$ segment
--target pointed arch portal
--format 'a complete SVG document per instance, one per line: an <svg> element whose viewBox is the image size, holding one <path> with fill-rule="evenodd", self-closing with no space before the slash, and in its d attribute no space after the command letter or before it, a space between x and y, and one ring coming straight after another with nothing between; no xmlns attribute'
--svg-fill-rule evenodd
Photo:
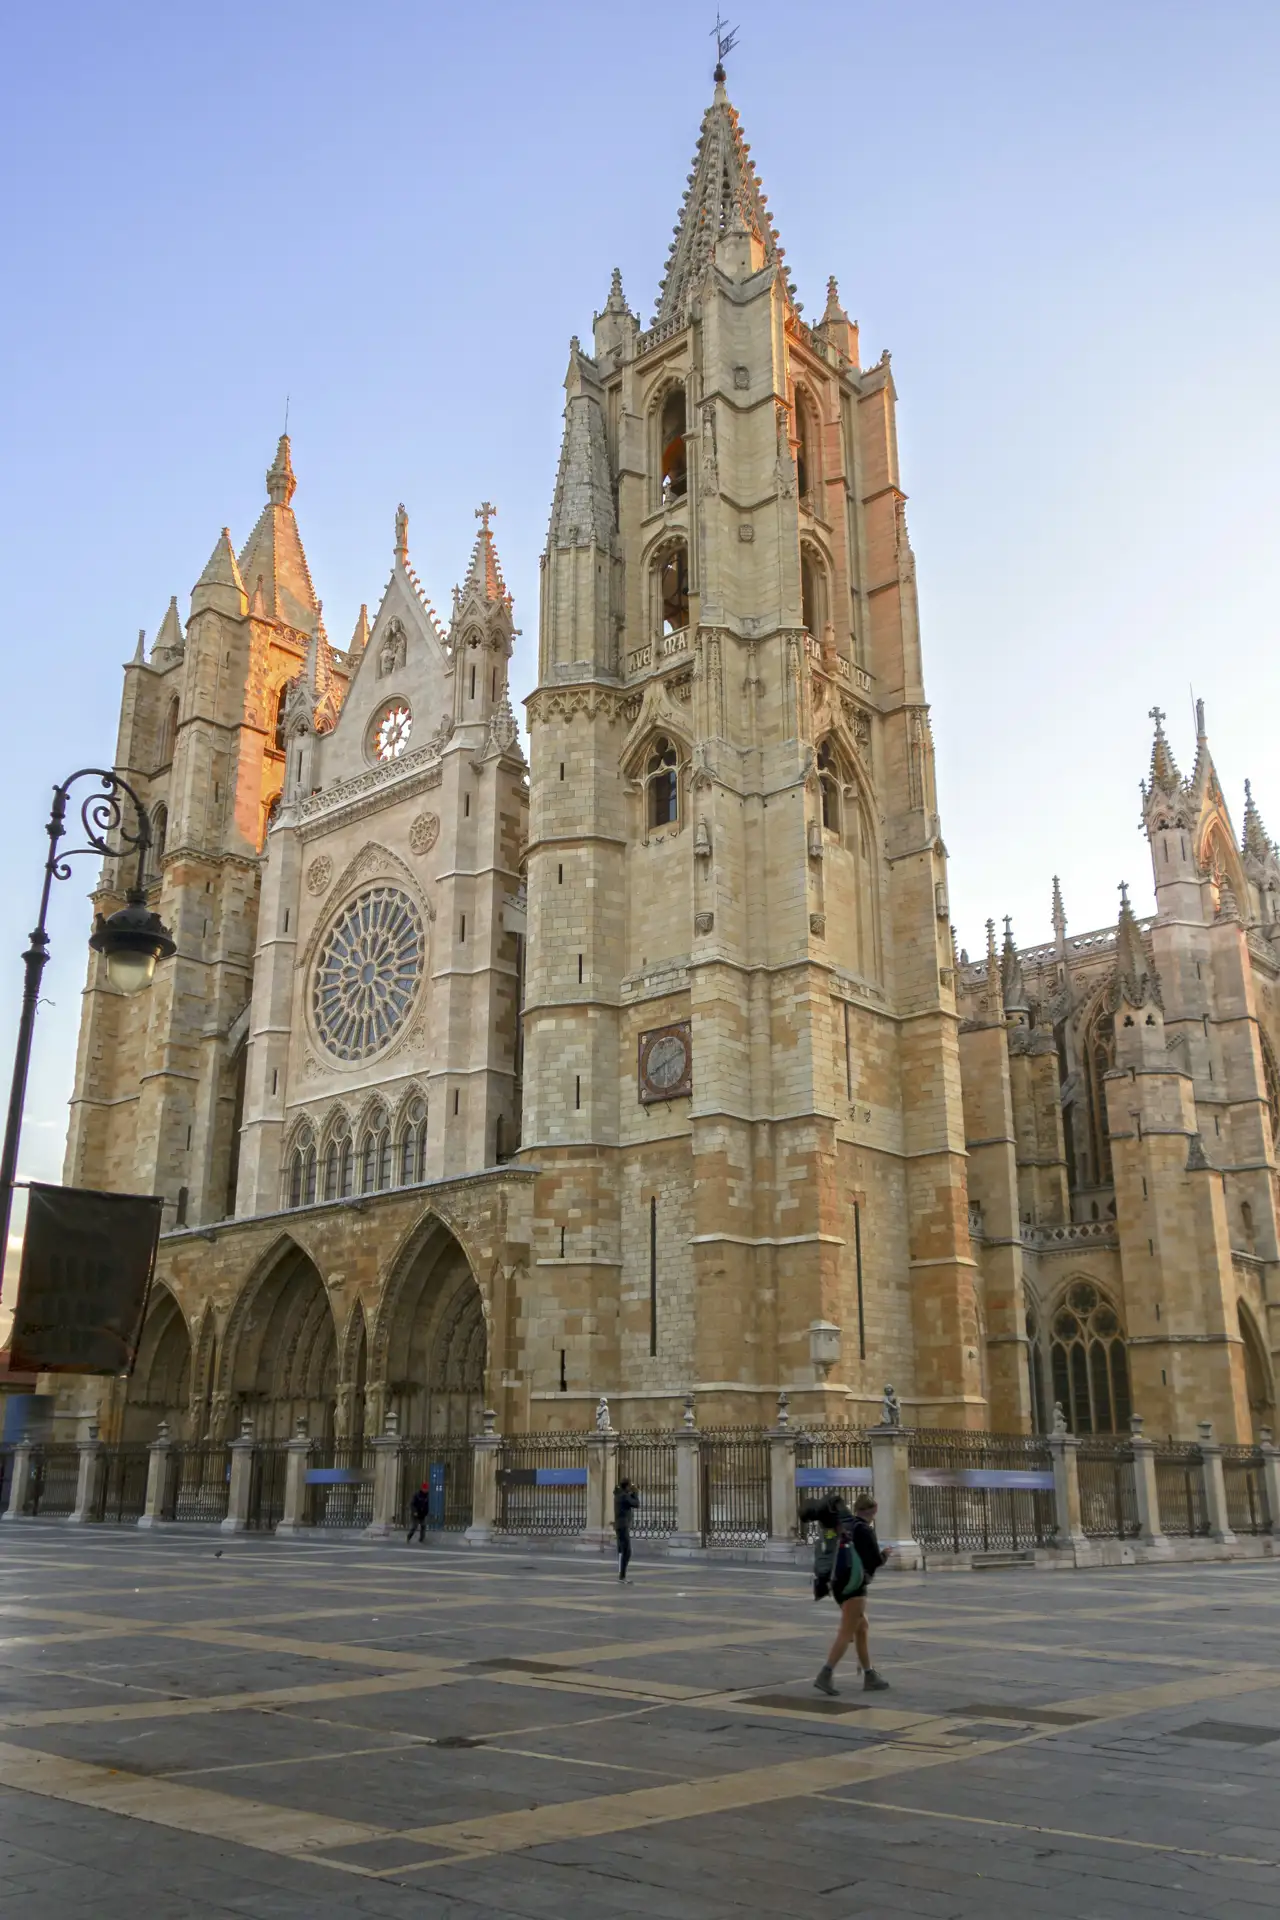
<svg viewBox="0 0 1280 1920"><path fill-rule="evenodd" d="M488 1340L483 1300L465 1251L443 1222L432 1215L421 1227L388 1283L374 1334L371 1370L375 1393L379 1388L386 1407L396 1410L402 1434L478 1432L483 1410Z"/></svg>
<svg viewBox="0 0 1280 1920"><path fill-rule="evenodd" d="M149 1306L125 1406L122 1437L127 1442L153 1441L160 1421L166 1422L174 1439L186 1438L191 1394L192 1353L189 1332L178 1301L166 1286L157 1282Z"/></svg>
<svg viewBox="0 0 1280 1920"><path fill-rule="evenodd" d="M233 1314L224 1350L223 1379L235 1431L245 1416L252 1420L258 1438L290 1438L300 1417L312 1435L322 1439L335 1433L338 1378L338 1346L333 1314L321 1277L307 1253L288 1241L268 1269L250 1281Z"/></svg>

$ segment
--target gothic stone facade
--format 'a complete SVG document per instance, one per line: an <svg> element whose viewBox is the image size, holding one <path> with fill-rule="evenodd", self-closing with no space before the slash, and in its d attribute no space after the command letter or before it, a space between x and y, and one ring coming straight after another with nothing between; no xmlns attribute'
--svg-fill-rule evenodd
<svg viewBox="0 0 1280 1920"><path fill-rule="evenodd" d="M1274 1295L1280 865L1252 807L1238 848L1205 744L1187 783L1159 735L1147 801L1160 907L1154 923L1068 941L1058 902L1053 946L970 965L954 951L888 355L867 369L833 280L818 324L804 322L737 118L720 83L705 117L653 324L642 329L616 275L590 347L570 346L562 453L542 574L538 668L526 769L506 691L514 630L487 509L446 627L411 569L403 508L386 592L343 652L329 643L293 515L289 441L267 473L268 505L239 557L224 531L193 593L185 633L173 602L154 646L127 667L117 763L145 795L157 830L153 899L180 943L149 995L122 1001L94 960L86 996L65 1176L74 1183L161 1193L171 1208L137 1376L103 1411L115 1429L224 1434L247 1414L265 1431L372 1432L394 1405L406 1429L468 1428L487 1401L506 1427L580 1426L602 1392L623 1424L674 1423L687 1393L703 1423L767 1422L784 1387L805 1419L868 1419L890 1379L914 1422L1026 1429L1061 1401L1077 1428L1120 1424L1134 1405L1162 1432L1211 1416L1222 1438L1242 1437L1270 1409Z"/></svg>

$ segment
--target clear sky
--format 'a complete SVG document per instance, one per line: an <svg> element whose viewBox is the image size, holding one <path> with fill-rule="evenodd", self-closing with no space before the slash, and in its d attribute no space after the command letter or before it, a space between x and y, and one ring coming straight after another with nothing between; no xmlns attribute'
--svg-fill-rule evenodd
<svg viewBox="0 0 1280 1920"><path fill-rule="evenodd" d="M0 843L0 1071L6 1083L24 940L36 907L49 788L76 767L112 759L121 677L141 625L153 636L171 592L186 600L222 525L248 535L289 396L299 520L330 634L341 645L388 575L396 501L408 504L413 561L438 607L464 569L480 499L496 501L498 546L523 626L515 690L528 691L535 652L537 564L553 487L568 336L588 334L615 265L648 320L710 85L712 9L651 0L643 8L392 0L179 4L46 0L7 12L0 65L4 296L0 311L6 821ZM1112 920L1122 877L1149 911L1150 871L1136 806L1157 701L1185 769L1191 757L1190 688L1207 700L1211 746L1237 822L1247 773L1272 833L1280 833L1276 728L1280 386L1277 376L1280 7L1274 1L912 0L837 8L740 0L729 84L810 316L834 271L870 362L891 346L955 917L963 945L980 950L985 916L1010 913L1024 942L1045 938L1055 870L1077 932ZM90 862L59 891L23 1155L25 1173L58 1177L83 975Z"/></svg>

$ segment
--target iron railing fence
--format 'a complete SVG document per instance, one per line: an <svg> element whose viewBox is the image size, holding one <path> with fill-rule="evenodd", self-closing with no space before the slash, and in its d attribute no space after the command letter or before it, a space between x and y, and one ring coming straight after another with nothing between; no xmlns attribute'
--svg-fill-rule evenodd
<svg viewBox="0 0 1280 1920"><path fill-rule="evenodd" d="M1052 1454L1043 1437L956 1432L939 1439L932 1430L918 1429L908 1440L912 1535L924 1548L956 1553L1018 1551L1050 1545L1056 1532L1053 1486L1018 1484L1032 1477L1052 1476Z"/></svg>
<svg viewBox="0 0 1280 1920"><path fill-rule="evenodd" d="M499 1455L496 1530L520 1534L554 1535L580 1533L587 1526L587 1436L584 1432L504 1437Z"/></svg>
<svg viewBox="0 0 1280 1920"><path fill-rule="evenodd" d="M771 1484L769 1442L763 1430L740 1429L702 1430L700 1442L701 1506L703 1544L767 1542L771 1531Z"/></svg>
<svg viewBox="0 0 1280 1920"><path fill-rule="evenodd" d="M213 1524L221 1522L228 1513L231 1460L231 1449L228 1443L206 1441L175 1446L169 1455L162 1509L163 1517L171 1521Z"/></svg>
<svg viewBox="0 0 1280 1920"><path fill-rule="evenodd" d="M340 1530L362 1530L371 1523L373 1512L374 1451L371 1444L362 1438L341 1440L330 1438L316 1442L308 1458L304 1523L313 1527Z"/></svg>
<svg viewBox="0 0 1280 1920"><path fill-rule="evenodd" d="M150 1448L145 1444L120 1444L104 1447L94 1501L88 1517L96 1521L118 1524L135 1524L145 1509L149 1470Z"/></svg>
<svg viewBox="0 0 1280 1920"><path fill-rule="evenodd" d="M631 1533L638 1538L654 1538L673 1534L678 1528L677 1495L677 1439L675 1430L636 1430L623 1430L619 1437L616 1453L616 1481L629 1480L638 1494L640 1503L631 1520ZM609 1503L607 1521L612 1524L612 1487L606 1490Z"/></svg>
<svg viewBox="0 0 1280 1920"><path fill-rule="evenodd" d="M1155 1444L1156 1478L1161 1530L1164 1534L1181 1537L1203 1536L1209 1532L1209 1523L1204 1493L1202 1456L1197 1445L1173 1442Z"/></svg>
<svg viewBox="0 0 1280 1920"><path fill-rule="evenodd" d="M1134 1538L1140 1533L1140 1527L1132 1448L1121 1440L1110 1442L1096 1437L1081 1441L1077 1454L1082 1529L1087 1536L1099 1538Z"/></svg>
<svg viewBox="0 0 1280 1920"><path fill-rule="evenodd" d="M821 1501L825 1492L838 1493L851 1507L860 1490L871 1491L872 1446L861 1430L852 1426L806 1426L795 1431L796 1498L795 1529L802 1539L813 1539L817 1532L817 1522L803 1522L799 1515L807 1504ZM819 1477L826 1469L840 1476L841 1480L823 1484Z"/></svg>
<svg viewBox="0 0 1280 1920"><path fill-rule="evenodd" d="M246 1520L248 1530L273 1531L283 1515L285 1487L289 1443L284 1439L255 1442L252 1458Z"/></svg>
<svg viewBox="0 0 1280 1920"><path fill-rule="evenodd" d="M1223 1445L1222 1462L1227 1504L1228 1524L1233 1533L1255 1535L1270 1532L1273 1522L1268 1503L1263 1457L1255 1446Z"/></svg>
<svg viewBox="0 0 1280 1920"><path fill-rule="evenodd" d="M469 1438L453 1434L438 1436L410 1436L403 1441L399 1454L399 1489L392 1506L399 1525L407 1530L410 1525L410 1505L415 1492L426 1483L431 1505L428 1528L461 1532L471 1525L473 1514L473 1452Z"/></svg>
<svg viewBox="0 0 1280 1920"><path fill-rule="evenodd" d="M80 1449L75 1443L49 1443L38 1447L32 1452L25 1513L32 1516L67 1517L74 1512L78 1486Z"/></svg>

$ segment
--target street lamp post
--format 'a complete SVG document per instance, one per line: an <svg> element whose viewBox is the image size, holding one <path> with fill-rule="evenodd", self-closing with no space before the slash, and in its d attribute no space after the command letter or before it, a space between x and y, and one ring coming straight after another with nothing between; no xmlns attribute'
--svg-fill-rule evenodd
<svg viewBox="0 0 1280 1920"><path fill-rule="evenodd" d="M6 1251L35 1018L43 972L49 957L46 921L52 882L71 877L70 858L90 853L125 860L137 853L136 879L126 892L126 905L109 916L97 915L89 946L106 957L108 978L118 991L130 996L150 984L157 962L173 955L177 946L158 916L147 908L144 883L152 830L144 807L136 793L117 773L95 768L79 770L56 788L46 829L49 841L38 920L24 956L25 981L0 1169L0 1276ZM87 845L60 850L71 788L81 780L98 780L103 791L88 793L79 807ZM136 829L130 832L123 807L127 797L136 815Z"/></svg>

